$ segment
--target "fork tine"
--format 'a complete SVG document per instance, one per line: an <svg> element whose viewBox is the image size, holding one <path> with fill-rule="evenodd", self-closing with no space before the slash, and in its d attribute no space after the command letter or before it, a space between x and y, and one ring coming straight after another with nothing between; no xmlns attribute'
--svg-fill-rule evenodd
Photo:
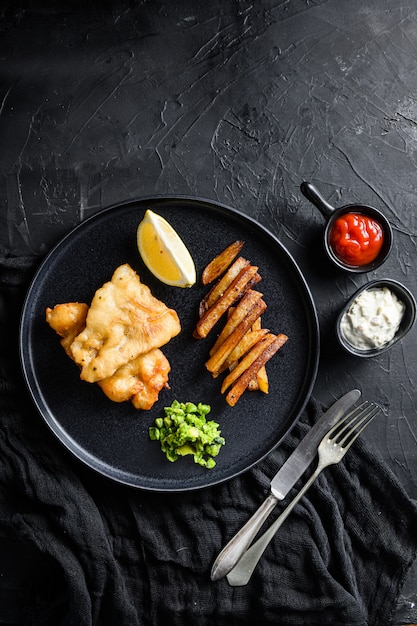
<svg viewBox="0 0 417 626"><path fill-rule="evenodd" d="M357 438L375 417L379 413L382 408L375 404L369 407L369 410L365 411L363 415L345 436L339 444L347 451Z"/></svg>
<svg viewBox="0 0 417 626"><path fill-rule="evenodd" d="M348 449L353 443L359 435L378 413L382 409L378 404L365 401L355 409L348 414L333 427L329 432L327 437L343 448Z"/></svg>
<svg viewBox="0 0 417 626"><path fill-rule="evenodd" d="M328 432L326 437L330 439L337 430L339 434L342 434L359 415L362 415L362 413L371 403L366 400L346 414L341 417L333 426Z"/></svg>

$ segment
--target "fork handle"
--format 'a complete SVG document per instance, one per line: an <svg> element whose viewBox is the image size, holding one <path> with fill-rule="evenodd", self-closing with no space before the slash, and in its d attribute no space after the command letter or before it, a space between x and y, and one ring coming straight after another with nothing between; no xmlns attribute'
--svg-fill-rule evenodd
<svg viewBox="0 0 417 626"><path fill-rule="evenodd" d="M281 526L295 506L313 483L324 468L325 466L319 463L318 467L305 484L293 499L265 533L246 551L236 565L231 569L227 575L227 580L231 586L243 586L247 584L256 566L262 555L277 531Z"/></svg>
<svg viewBox="0 0 417 626"><path fill-rule="evenodd" d="M213 565L211 572L211 580L215 581L223 577L233 568L250 544L265 520L277 504L278 499L271 493L260 506L248 521L220 552Z"/></svg>

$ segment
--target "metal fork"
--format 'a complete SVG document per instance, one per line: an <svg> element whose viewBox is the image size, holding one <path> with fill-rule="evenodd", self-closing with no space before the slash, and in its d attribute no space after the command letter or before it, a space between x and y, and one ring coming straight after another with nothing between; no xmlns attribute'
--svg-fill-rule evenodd
<svg viewBox="0 0 417 626"><path fill-rule="evenodd" d="M234 567L227 575L227 580L231 586L242 586L247 584L259 560L277 531L281 526L295 506L324 469L329 465L336 464L341 460L359 435L381 410L380 406L371 402L367 407L353 417L345 416L324 436L318 447L318 464L316 470L294 498L270 527L243 555Z"/></svg>

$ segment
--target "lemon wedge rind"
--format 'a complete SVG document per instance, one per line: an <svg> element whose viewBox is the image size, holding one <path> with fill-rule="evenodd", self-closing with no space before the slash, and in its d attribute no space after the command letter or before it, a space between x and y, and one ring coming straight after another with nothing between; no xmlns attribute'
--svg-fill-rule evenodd
<svg viewBox="0 0 417 626"><path fill-rule="evenodd" d="M161 216L148 209L137 228L137 246L143 261L151 273L159 280L165 284L185 288L192 287L196 282L196 271L194 262L188 249L183 241L171 225Z"/></svg>

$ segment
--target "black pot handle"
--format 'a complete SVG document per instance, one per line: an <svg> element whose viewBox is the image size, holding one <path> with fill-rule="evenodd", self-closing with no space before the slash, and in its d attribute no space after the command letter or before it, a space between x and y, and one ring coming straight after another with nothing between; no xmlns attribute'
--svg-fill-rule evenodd
<svg viewBox="0 0 417 626"><path fill-rule="evenodd" d="M300 187L301 191L305 197L317 207L325 218L328 219L331 217L335 210L335 208L327 202L315 186L308 182L303 182Z"/></svg>

